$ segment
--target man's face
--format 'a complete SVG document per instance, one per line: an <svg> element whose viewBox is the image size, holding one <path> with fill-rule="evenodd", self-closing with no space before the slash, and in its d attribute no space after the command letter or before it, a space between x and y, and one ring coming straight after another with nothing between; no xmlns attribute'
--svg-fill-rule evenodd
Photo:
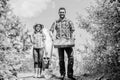
<svg viewBox="0 0 120 80"><path fill-rule="evenodd" d="M64 9L60 9L62 10L59 10L59 17L62 19L66 18L65 17L66 11Z"/></svg>

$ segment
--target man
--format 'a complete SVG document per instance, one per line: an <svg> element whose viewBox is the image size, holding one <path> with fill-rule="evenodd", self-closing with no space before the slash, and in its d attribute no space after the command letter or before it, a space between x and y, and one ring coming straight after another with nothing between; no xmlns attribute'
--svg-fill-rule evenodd
<svg viewBox="0 0 120 80"><path fill-rule="evenodd" d="M61 7L58 12L59 16L59 19L53 23L50 29L51 34L53 35L53 34L56 30L56 34L55 39L52 40L56 41L54 40L60 40L61 43L63 39L64 40L70 40L72 37L72 35L75 29L74 28L73 24L70 20L66 19L65 14L66 16L66 9L62 7ZM75 78L73 76L73 65L74 61L73 56L73 48L70 46L61 46L63 47L58 47L59 62L60 68L60 72L62 79L63 80L64 80L65 74L66 74L65 71L66 73L65 68L64 55L64 51L66 51L68 58L68 65L67 69L68 67L67 71L68 69L67 74L68 78L73 79L71 80L75 80ZM53 38L53 36L51 37Z"/></svg>

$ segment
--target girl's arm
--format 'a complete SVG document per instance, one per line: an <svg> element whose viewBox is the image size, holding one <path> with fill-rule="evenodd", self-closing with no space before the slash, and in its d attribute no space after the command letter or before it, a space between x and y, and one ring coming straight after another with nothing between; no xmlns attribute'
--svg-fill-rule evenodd
<svg viewBox="0 0 120 80"><path fill-rule="evenodd" d="M30 35L30 41L33 45L34 43L34 35Z"/></svg>

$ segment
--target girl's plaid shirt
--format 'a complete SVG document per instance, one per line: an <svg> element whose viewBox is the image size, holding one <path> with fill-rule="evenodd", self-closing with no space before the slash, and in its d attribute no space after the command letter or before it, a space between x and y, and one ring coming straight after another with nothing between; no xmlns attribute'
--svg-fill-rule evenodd
<svg viewBox="0 0 120 80"><path fill-rule="evenodd" d="M44 33L42 32L36 32L38 33L33 33L32 38L33 47L36 48L41 48L45 47L45 41L46 37Z"/></svg>

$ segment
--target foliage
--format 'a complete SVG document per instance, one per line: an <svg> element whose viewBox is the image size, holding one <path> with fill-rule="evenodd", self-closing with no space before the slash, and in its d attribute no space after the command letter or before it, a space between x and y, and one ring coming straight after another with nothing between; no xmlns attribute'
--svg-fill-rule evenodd
<svg viewBox="0 0 120 80"><path fill-rule="evenodd" d="M17 70L19 70L22 66L25 56L26 50L29 50L30 46L31 45L23 45L25 44L27 39L26 37L28 37L28 31L25 32L23 29L25 26L21 23L19 18L13 14L12 10L11 10L8 2L10 1L8 0L0 0L0 77L7 78L17 77Z"/></svg>
<svg viewBox="0 0 120 80"><path fill-rule="evenodd" d="M120 32L120 25L119 27L120 23L120 5L119 0L97 0L95 6L92 6L87 9L89 15L85 18L82 18L80 15L78 18L79 27L83 29L84 29L90 33L94 36L93 39L95 43L95 49L93 50L94 56L94 60L93 58L94 63L96 63L95 67L100 67L97 69L102 70L107 73L108 72L113 72L118 70L114 70L117 68L115 67L118 67L120 63L119 62L119 49L120 51L119 47L120 47L119 41L120 37L119 38Z"/></svg>

